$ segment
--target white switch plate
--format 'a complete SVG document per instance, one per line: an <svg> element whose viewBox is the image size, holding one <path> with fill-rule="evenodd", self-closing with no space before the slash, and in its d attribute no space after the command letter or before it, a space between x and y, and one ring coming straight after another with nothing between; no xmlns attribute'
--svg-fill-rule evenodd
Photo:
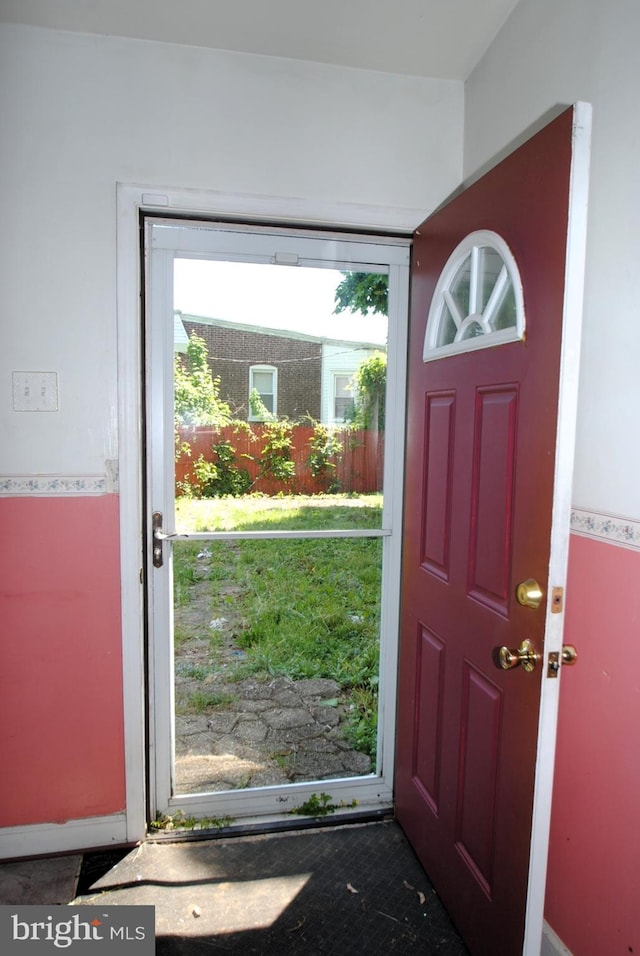
<svg viewBox="0 0 640 956"><path fill-rule="evenodd" d="M12 375L13 389L13 410L18 411L58 411L58 377L56 372L24 371L14 371Z"/></svg>

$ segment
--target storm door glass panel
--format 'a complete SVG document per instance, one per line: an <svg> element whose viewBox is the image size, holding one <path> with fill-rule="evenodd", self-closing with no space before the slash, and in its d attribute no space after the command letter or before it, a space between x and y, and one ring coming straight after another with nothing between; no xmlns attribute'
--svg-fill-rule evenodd
<svg viewBox="0 0 640 956"><path fill-rule="evenodd" d="M178 538L172 542L174 606L173 662L174 720L173 795L232 792L312 781L368 776L376 773L378 754L378 702L383 539L382 535L387 316L336 311L336 291L346 276L339 269L277 266L263 263L176 258L174 265L174 315L182 333L175 342L175 526ZM350 386L360 379L365 383L359 392Z"/></svg>
<svg viewBox="0 0 640 956"><path fill-rule="evenodd" d="M195 542L181 541L174 544L175 618L175 791L179 794L229 791L366 775L376 770L377 682L379 656L381 539L327 539Z"/></svg>
<svg viewBox="0 0 640 956"><path fill-rule="evenodd" d="M177 532L202 531L204 520L197 509L207 506L209 531L266 530L275 528L274 512L282 509L282 497L288 498L287 507L305 530L352 529L352 510L361 509L373 516L374 527L382 528L388 321L386 314L345 310L336 314L336 292L345 278L345 270L306 267L290 268L259 263L176 258L174 270L176 460L175 475ZM232 497L234 506L215 513L211 503ZM255 498L266 498L266 506L256 511ZM373 273L378 283L387 276Z"/></svg>

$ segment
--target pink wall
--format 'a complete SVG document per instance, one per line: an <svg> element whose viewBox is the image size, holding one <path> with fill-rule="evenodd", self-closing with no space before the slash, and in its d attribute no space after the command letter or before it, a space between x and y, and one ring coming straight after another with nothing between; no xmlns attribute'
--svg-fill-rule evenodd
<svg viewBox="0 0 640 956"><path fill-rule="evenodd" d="M576 645L580 657L575 667L564 671L561 694L546 907L546 920L575 956L627 956L640 953L640 763L638 738L640 731L640 552L574 535L571 540L567 597L566 641Z"/></svg>
<svg viewBox="0 0 640 956"><path fill-rule="evenodd" d="M111 814L125 809L117 496L67 498L0 498L0 617L2 658L0 672L0 826L16 826ZM566 640L579 647L579 663L563 674L545 918L575 956L626 956L640 953L640 764L638 742L640 719L640 552L572 535L567 598Z"/></svg>
<svg viewBox="0 0 640 956"><path fill-rule="evenodd" d="M109 814L125 809L118 516L118 498L109 496L68 498L0 498L0 619L2 656L0 670L0 826L17 826Z"/></svg>

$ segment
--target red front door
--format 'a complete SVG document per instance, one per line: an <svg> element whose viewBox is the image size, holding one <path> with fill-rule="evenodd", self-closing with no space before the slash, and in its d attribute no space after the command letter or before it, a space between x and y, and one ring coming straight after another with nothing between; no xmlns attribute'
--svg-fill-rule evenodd
<svg viewBox="0 0 640 956"><path fill-rule="evenodd" d="M415 235L409 342L409 386L396 787L397 816L472 953L511 956L522 952L529 874L532 816L542 681L556 679L545 657L545 624L552 609L548 591L564 581L549 579L572 146L573 110L568 110L423 224ZM425 324L438 279L454 248L476 229L499 234L510 249L521 275L526 327L523 339L424 361ZM533 670L500 667L499 648L516 649L528 638L540 656ZM516 586L529 578L539 582L544 595L538 608L518 604ZM473 308L480 313L482 297L476 288Z"/></svg>

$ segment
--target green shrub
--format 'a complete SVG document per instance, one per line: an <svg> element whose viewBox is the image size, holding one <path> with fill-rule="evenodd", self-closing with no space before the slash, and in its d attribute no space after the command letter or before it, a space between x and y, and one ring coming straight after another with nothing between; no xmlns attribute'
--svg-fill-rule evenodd
<svg viewBox="0 0 640 956"><path fill-rule="evenodd" d="M344 447L335 434L322 424L316 422L310 444L311 450L307 460L313 477L325 484L325 490L336 494L339 490L339 484L337 480L337 463Z"/></svg>
<svg viewBox="0 0 640 956"><path fill-rule="evenodd" d="M281 481L285 484L291 483L295 476L295 462L291 459L293 425L285 419L265 423L264 428L265 443L260 460L259 477Z"/></svg>
<svg viewBox="0 0 640 956"><path fill-rule="evenodd" d="M201 497L219 497L227 495L235 497L242 496L248 492L253 482L246 468L239 468L236 461L236 450L227 439L211 445L216 457L216 461L208 461L201 455L195 463L193 469L198 485L198 490Z"/></svg>

